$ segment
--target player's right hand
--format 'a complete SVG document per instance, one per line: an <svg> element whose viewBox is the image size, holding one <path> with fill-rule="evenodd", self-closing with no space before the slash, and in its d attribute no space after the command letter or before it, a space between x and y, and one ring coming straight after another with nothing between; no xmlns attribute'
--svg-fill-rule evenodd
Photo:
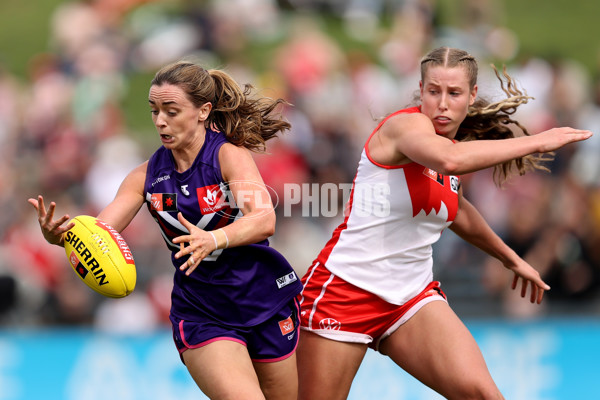
<svg viewBox="0 0 600 400"><path fill-rule="evenodd" d="M39 223L44 237L49 243L61 246L63 246L63 234L74 226L74 223L70 223L63 227L62 225L70 219L69 215L67 214L56 220L54 220L54 214L57 203L51 202L47 210L45 207L43 196L38 195L37 199L29 198L28 201L37 211Z"/></svg>

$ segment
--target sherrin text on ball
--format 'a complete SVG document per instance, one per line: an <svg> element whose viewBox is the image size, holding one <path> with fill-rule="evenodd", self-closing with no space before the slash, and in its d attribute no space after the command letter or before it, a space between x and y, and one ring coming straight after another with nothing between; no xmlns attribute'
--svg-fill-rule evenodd
<svg viewBox="0 0 600 400"><path fill-rule="evenodd" d="M86 285L104 296L118 298L127 296L134 290L137 278L136 273L135 262L132 253L123 237L113 228L104 222L92 216L82 215L71 219L76 225L65 233L64 240L65 251L71 266Z"/></svg>

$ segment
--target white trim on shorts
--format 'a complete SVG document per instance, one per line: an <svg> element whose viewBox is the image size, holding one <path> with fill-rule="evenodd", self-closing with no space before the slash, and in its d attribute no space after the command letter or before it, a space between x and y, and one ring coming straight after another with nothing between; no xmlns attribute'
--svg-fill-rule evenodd
<svg viewBox="0 0 600 400"><path fill-rule="evenodd" d="M392 334L401 326L405 323L417 313L422 307L431 302L436 301L443 301L448 303L446 299L442 295L437 294L423 298L412 306L405 314L381 335L375 343L375 350L380 352L379 347L381 342Z"/></svg>
<svg viewBox="0 0 600 400"><path fill-rule="evenodd" d="M369 335L360 333L329 329L314 329L307 327L301 326L300 329L311 332L328 339L341 342L345 342L367 344L373 342L373 338Z"/></svg>
<svg viewBox="0 0 600 400"><path fill-rule="evenodd" d="M313 329L309 327L300 326L301 330L309 331L325 338L336 341L343 342L366 344L368 345L374 341L374 338L369 335L360 333L328 329ZM447 301L442 295L433 295L422 299L416 303L398 320L391 326L379 337L375 343L375 350L379 352L379 348L381 341L385 339L395 332L400 327L416 314L422 307L431 302L436 301L443 301L447 303Z"/></svg>

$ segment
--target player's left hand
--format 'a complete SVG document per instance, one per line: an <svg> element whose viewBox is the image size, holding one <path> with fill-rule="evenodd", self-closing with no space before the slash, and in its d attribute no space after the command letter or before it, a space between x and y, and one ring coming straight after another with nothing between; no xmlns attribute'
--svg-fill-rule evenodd
<svg viewBox="0 0 600 400"><path fill-rule="evenodd" d="M178 219L187 229L189 233L188 235L183 235L173 239L173 243L180 243L180 251L174 255L176 259L186 256L189 256L186 262L184 262L179 268L189 276L194 271L203 259L216 249L215 241L212 235L186 220L180 211L178 214ZM186 248L186 243L188 244Z"/></svg>
<svg viewBox="0 0 600 400"><path fill-rule="evenodd" d="M514 265L504 265L506 267L514 272L514 276L511 287L514 291L517 288L521 279L521 297L525 298L527 295L528 286L530 289L530 302L540 304L543 298L545 291L550 290L550 286L543 281L538 271L522 259L520 259L519 262Z"/></svg>

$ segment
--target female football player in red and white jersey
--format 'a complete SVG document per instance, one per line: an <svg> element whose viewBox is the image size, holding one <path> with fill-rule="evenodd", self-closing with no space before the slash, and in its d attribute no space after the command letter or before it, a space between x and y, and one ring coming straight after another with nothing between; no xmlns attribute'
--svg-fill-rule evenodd
<svg viewBox="0 0 600 400"><path fill-rule="evenodd" d="M301 295L302 331L297 355L299 371L300 400L345 399L368 347L387 355L398 365L426 385L449 399L503 399L502 395L493 380L474 338L449 306L438 282L433 279L432 245L447 226L465 240L498 259L514 274L513 290L520 284L521 297L528 296L532 303L541 303L545 291L550 289L536 270L513 251L495 234L472 204L461 195L460 175L494 166L501 183L513 170L523 173L531 169L543 169L543 153L551 152L567 144L587 139L593 133L566 127L552 129L530 136L510 115L529 98L516 88L511 78L505 72L506 86L496 71L508 99L492 104L477 98L477 62L467 51L444 47L432 51L421 60L420 105L390 114L376 127L364 146L343 223L338 227L303 278L304 289ZM525 133L516 137L510 125L521 129Z"/></svg>

